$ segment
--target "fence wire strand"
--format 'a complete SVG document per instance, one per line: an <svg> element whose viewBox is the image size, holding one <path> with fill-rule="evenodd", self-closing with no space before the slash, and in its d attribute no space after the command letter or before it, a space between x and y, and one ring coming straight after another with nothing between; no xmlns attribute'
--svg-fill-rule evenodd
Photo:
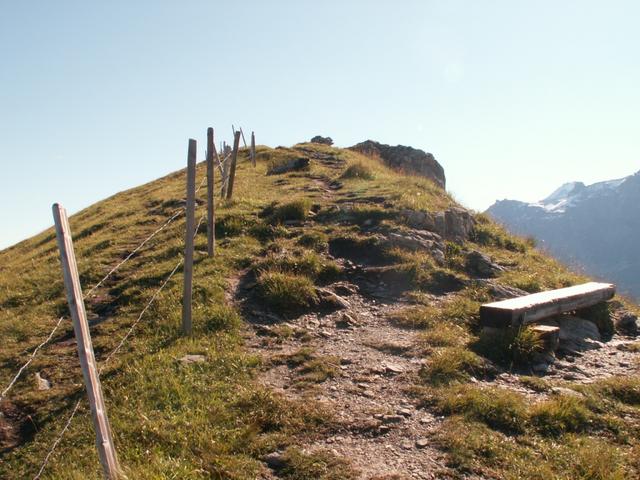
<svg viewBox="0 0 640 480"><path fill-rule="evenodd" d="M99 288L106 280L139 251L154 237L163 230L186 210L184 208L180 208L162 225L146 238L120 262L107 273L102 279L83 295L83 299L85 299ZM53 328L43 342L37 345L25 363L19 369L7 386L0 395L0 402L2 402L24 372L29 366L35 358L38 352L51 341L62 322L65 317L61 316L57 321ZM207 180L206 174L198 187L196 193L203 187Z"/></svg>
<svg viewBox="0 0 640 480"><path fill-rule="evenodd" d="M118 344L103 361L98 373L100 375L108 363L117 353L126 342L133 332L135 328L142 319L144 315L154 302L184 261L184 258L181 258L151 298ZM58 435L46 455L37 474L33 478L33 480L39 480L55 450L70 427L72 421L79 409L82 399L81 397L76 403L72 411L63 428ZM199 229L206 216L202 215L197 225L193 234L195 238ZM201 187L205 183L202 182Z"/></svg>

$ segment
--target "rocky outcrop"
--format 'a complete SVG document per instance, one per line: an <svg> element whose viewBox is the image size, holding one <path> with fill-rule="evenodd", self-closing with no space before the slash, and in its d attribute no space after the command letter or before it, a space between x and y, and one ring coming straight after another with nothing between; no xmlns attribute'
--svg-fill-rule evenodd
<svg viewBox="0 0 640 480"><path fill-rule="evenodd" d="M431 153L427 153L422 150L400 145L394 146L379 143L371 140L368 140L350 147L350 149L369 156L378 156L388 165L394 168L417 174L429 178L442 188L446 188L446 180L444 170Z"/></svg>
<svg viewBox="0 0 640 480"><path fill-rule="evenodd" d="M333 141L331 137L323 137L319 135L313 137L310 141L312 143L328 145L330 146L333 145Z"/></svg>
<svg viewBox="0 0 640 480"><path fill-rule="evenodd" d="M433 213L408 209L401 212L410 226L417 229L434 232L444 238L459 241L463 241L468 239L475 225L475 219L467 210L457 207L451 207L444 211Z"/></svg>
<svg viewBox="0 0 640 480"><path fill-rule="evenodd" d="M309 168L310 158L302 157L297 158L293 158L289 160L279 164L273 165L268 168L267 175L276 175L292 171L304 170Z"/></svg>

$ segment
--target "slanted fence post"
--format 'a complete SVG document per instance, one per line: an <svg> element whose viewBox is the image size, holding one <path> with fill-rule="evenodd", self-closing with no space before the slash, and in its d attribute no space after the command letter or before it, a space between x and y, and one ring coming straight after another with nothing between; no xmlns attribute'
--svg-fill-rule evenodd
<svg viewBox="0 0 640 480"><path fill-rule="evenodd" d="M253 167L257 166L256 165L256 161L255 142L255 135L253 131L252 130L251 137L251 158Z"/></svg>
<svg viewBox="0 0 640 480"><path fill-rule="evenodd" d="M184 284L183 297L182 320L182 329L184 335L191 335L192 331L192 293L193 271L194 241L195 215L195 188L196 162L197 142L193 139L189 139L188 154L187 177L186 226L185 251L184 264Z"/></svg>
<svg viewBox="0 0 640 480"><path fill-rule="evenodd" d="M247 144L245 138L242 128L243 127L240 127L240 131L244 146L244 148L247 148Z"/></svg>
<svg viewBox="0 0 640 480"><path fill-rule="evenodd" d="M227 196L227 192L229 180L230 163L230 159L228 155L224 155L222 163L222 181L221 196L224 200Z"/></svg>
<svg viewBox="0 0 640 480"><path fill-rule="evenodd" d="M233 194L233 190L236 170L237 162L237 157L239 145L240 136L240 132L236 130L234 138L234 144L230 167L229 171L229 175L227 191L227 199L231 199Z"/></svg>
<svg viewBox="0 0 640 480"><path fill-rule="evenodd" d="M96 444L105 479L116 480L120 477L120 469L105 406L98 372L95 359L77 266L71 233L66 210L58 204L53 204L53 211L57 240L62 266L66 293L77 344L78 353L85 384L96 435Z"/></svg>
<svg viewBox="0 0 640 480"><path fill-rule="evenodd" d="M207 164L207 229L208 251L208 256L213 256L215 253L215 207L214 188L215 178L214 155L215 146L214 145L214 133L213 128L209 127L207 131L207 156L206 160Z"/></svg>

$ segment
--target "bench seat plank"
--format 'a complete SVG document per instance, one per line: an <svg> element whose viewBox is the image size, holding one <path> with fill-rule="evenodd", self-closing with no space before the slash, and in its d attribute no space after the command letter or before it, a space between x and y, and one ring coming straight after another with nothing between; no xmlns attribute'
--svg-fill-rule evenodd
<svg viewBox="0 0 640 480"><path fill-rule="evenodd" d="M516 327L560 314L591 306L611 299L615 294L615 285L607 283L591 282L570 287L542 292L482 305L480 309L480 322L482 326L498 328Z"/></svg>

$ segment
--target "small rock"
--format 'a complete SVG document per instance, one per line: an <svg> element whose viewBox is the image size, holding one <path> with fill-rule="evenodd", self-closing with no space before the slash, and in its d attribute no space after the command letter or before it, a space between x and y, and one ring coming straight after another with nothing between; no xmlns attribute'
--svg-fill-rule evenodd
<svg viewBox="0 0 640 480"><path fill-rule="evenodd" d="M286 462L282 453L278 452L273 452L263 456L262 460L272 469L277 470L284 468L286 466Z"/></svg>
<svg viewBox="0 0 640 480"><path fill-rule="evenodd" d="M413 448L413 443L410 441L402 441L401 443L401 447L406 450L409 450Z"/></svg>
<svg viewBox="0 0 640 480"><path fill-rule="evenodd" d="M397 364L391 363L387 363L384 365L385 371L386 373L399 374L404 372L404 371L403 367Z"/></svg>
<svg viewBox="0 0 640 480"><path fill-rule="evenodd" d="M381 434L385 434L389 432L391 430L389 426L385 425L380 425L382 426L378 427L378 432Z"/></svg>
<svg viewBox="0 0 640 480"><path fill-rule="evenodd" d="M636 335L638 332L638 328L637 317L629 311L623 309L619 309L612 315L616 331L626 335Z"/></svg>
<svg viewBox="0 0 640 480"><path fill-rule="evenodd" d="M399 423L403 421L404 417L400 415L384 415L382 419L382 421L386 424L395 423Z"/></svg>
<svg viewBox="0 0 640 480"><path fill-rule="evenodd" d="M416 447L420 449L423 449L429 446L429 440L425 438L419 438L421 439L417 439L415 443Z"/></svg>
<svg viewBox="0 0 640 480"><path fill-rule="evenodd" d="M564 387L552 387L551 390L552 393L557 395L561 395L577 397L583 397L583 394L577 391Z"/></svg>
<svg viewBox="0 0 640 480"><path fill-rule="evenodd" d="M192 354L188 354L178 360L185 365L198 363L202 363L206 361L206 357L203 355Z"/></svg>
<svg viewBox="0 0 640 480"><path fill-rule="evenodd" d="M333 292L325 288L320 288L316 288L316 292L323 302L335 308L344 309L350 309L351 307L350 303L345 299L341 297Z"/></svg>
<svg viewBox="0 0 640 480"><path fill-rule="evenodd" d="M413 413L410 409L404 408L402 408L397 410L397 413L405 417L410 417L414 414Z"/></svg>
<svg viewBox="0 0 640 480"><path fill-rule="evenodd" d="M38 390L47 390L51 389L51 382L47 379L42 377L40 373L41 372L36 372L35 375L36 382Z"/></svg>

